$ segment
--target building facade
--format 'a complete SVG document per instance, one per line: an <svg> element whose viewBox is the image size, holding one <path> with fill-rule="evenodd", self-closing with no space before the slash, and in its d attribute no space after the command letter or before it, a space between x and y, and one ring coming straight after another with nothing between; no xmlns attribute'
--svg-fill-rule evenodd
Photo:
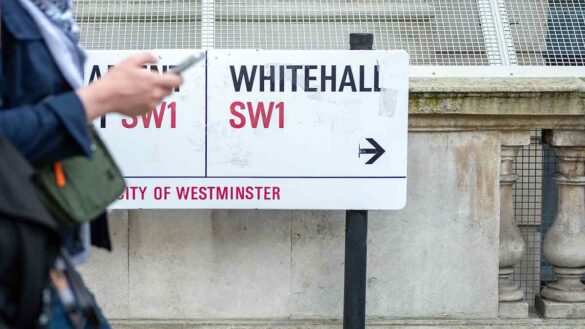
<svg viewBox="0 0 585 329"><path fill-rule="evenodd" d="M583 65L585 37L585 4L581 1L508 0L404 1L368 0L252 0L155 0L133 1L107 0L76 0L75 4L83 42L88 49L155 49L244 48L275 49L348 49L349 32L374 33L376 49L406 49L413 65L410 94L408 204L401 212L370 212L367 294L367 312L371 326L480 328L585 327L585 288L579 284L585 269L585 88ZM343 307L344 213L336 211L119 210L112 213L113 254L95 251L92 261L82 270L105 310L119 328L232 327L306 327L339 326Z"/></svg>

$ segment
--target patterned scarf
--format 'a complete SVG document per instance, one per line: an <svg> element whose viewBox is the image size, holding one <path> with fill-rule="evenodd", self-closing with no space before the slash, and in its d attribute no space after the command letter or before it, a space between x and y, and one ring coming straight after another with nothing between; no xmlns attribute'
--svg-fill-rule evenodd
<svg viewBox="0 0 585 329"><path fill-rule="evenodd" d="M78 44L80 35L79 28L75 22L72 7L72 0L31 0L45 15L49 20L62 30L65 35L75 44Z"/></svg>

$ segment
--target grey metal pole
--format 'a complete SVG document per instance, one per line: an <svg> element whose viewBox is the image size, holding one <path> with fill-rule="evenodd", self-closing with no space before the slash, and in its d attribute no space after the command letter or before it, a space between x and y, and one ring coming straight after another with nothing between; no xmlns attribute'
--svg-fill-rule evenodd
<svg viewBox="0 0 585 329"><path fill-rule="evenodd" d="M367 210L348 210L346 214L345 249L345 271L344 294L344 306L343 325L344 329L365 329L366 283L367 247L367 236L368 214ZM373 44L373 34L352 33L350 36L350 50L372 50Z"/></svg>

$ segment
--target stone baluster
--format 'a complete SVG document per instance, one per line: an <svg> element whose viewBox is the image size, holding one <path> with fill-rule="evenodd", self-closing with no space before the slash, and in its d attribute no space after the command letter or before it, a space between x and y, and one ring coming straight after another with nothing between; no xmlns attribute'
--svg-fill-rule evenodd
<svg viewBox="0 0 585 329"><path fill-rule="evenodd" d="M513 199L513 187L518 177L513 168L513 164L520 149L524 146L530 144L530 131L511 131L502 133L501 157L500 172L500 231L499 254L499 277L498 281L499 305L499 317L504 318L524 318L528 317L528 305L524 298L524 293L518 283L514 282L512 278L514 271L514 266L519 263L525 252L525 243L515 219Z"/></svg>
<svg viewBox="0 0 585 329"><path fill-rule="evenodd" d="M559 170L553 177L559 189L558 200L558 210L553 224L549 229L544 240L544 255L551 264L556 275L556 281L550 282L536 299L536 309L547 318L585 318L585 285L581 282L585 269L585 131L578 131L548 130L543 132L543 139L552 147L559 162Z"/></svg>

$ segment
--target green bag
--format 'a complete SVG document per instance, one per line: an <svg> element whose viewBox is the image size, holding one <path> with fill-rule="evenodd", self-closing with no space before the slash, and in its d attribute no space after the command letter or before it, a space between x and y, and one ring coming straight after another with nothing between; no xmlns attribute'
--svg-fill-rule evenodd
<svg viewBox="0 0 585 329"><path fill-rule="evenodd" d="M90 127L90 135L92 139L93 156L89 158L82 156L75 157L64 160L54 165L37 168L37 181L39 185L42 199L50 212L63 226L68 226L88 222L96 218L105 211L106 207L116 200L122 193L126 185L121 172L94 128ZM55 165L59 165L59 171L56 171Z"/></svg>

